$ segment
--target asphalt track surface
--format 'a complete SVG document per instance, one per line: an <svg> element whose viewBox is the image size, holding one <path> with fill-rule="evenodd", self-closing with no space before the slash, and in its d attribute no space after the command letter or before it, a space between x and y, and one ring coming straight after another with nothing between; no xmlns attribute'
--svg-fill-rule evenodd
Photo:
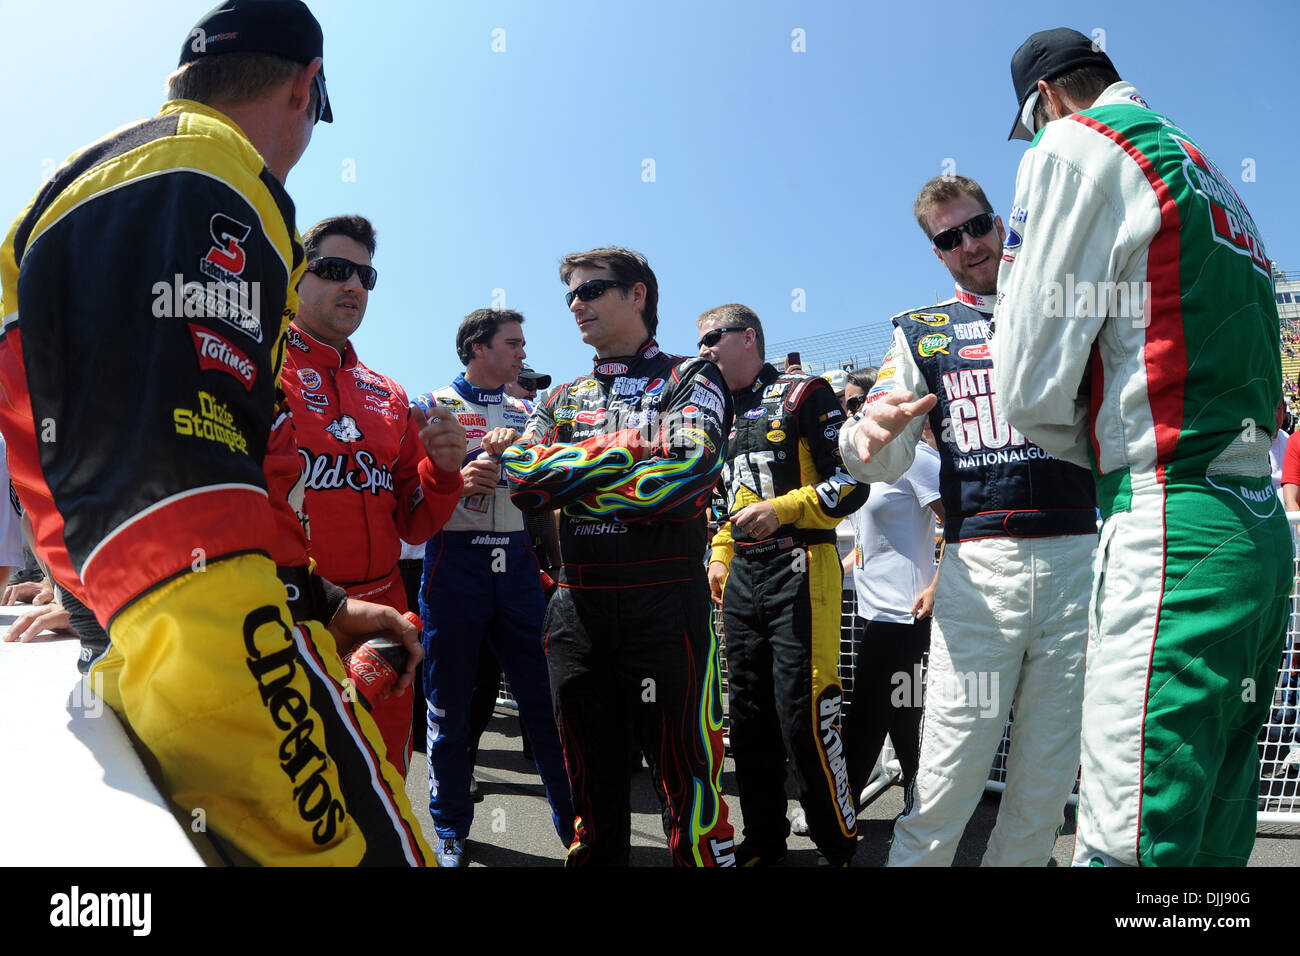
<svg viewBox="0 0 1300 956"><path fill-rule="evenodd" d="M541 867L562 865L564 849L554 831L543 788L533 765L522 757L518 722L512 710L499 706L480 744L476 774L483 800L475 805L475 815L467 845L472 866L505 867ZM651 786L649 769L643 768L632 777L631 866L662 867L672 866L661 826L658 801ZM894 818L903 810L903 790L893 785L861 813L859 820L859 845L853 866L875 867L884 865ZM1249 865L1253 867L1285 866L1300 867L1300 827L1267 826L1260 829ZM957 849L954 866L977 867L995 823L999 800L987 792L977 807ZM407 777L407 794L431 846L437 839L428 809L427 763L423 754L416 752ZM816 866L822 861L812 842L805 837L790 836L785 867ZM1062 813L1062 830L1056 841L1051 866L1068 866L1073 850L1074 823L1072 807ZM728 755L724 764L723 791L739 841L743 829L732 761ZM787 779L787 792L791 812L799 806Z"/></svg>

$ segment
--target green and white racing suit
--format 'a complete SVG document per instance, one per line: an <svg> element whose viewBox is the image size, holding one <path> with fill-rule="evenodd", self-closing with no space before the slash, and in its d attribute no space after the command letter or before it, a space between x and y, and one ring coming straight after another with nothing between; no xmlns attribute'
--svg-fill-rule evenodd
<svg viewBox="0 0 1300 956"><path fill-rule="evenodd" d="M1269 447L1281 387L1279 327L1268 259L1246 206L1226 178L1178 126L1151 110L1129 83L1109 86L1091 108L1045 126L1021 161L1001 266L991 346L996 389L1010 423L1054 455L1093 468L1104 523L1094 570L1083 718L1083 765L1075 865L1245 865L1254 842L1258 779L1257 735L1266 717L1285 632L1292 581L1292 543L1282 508L1270 484Z"/></svg>

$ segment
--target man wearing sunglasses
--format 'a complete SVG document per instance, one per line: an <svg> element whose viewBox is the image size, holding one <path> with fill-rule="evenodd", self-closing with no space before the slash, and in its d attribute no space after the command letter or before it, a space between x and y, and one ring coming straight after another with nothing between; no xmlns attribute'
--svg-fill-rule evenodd
<svg viewBox="0 0 1300 956"><path fill-rule="evenodd" d="M377 273L371 262L377 241L371 223L361 216L340 216L318 222L305 233L306 270L299 287L300 309L289 330L282 384L292 412L305 485L305 512L310 524L310 547L321 574L357 599L384 604L404 614L408 609L399 567L402 541L423 543L447 521L461 498L460 468L465 450L465 432L454 415L430 416L441 420L428 423L420 409L410 407L401 385L361 364L349 339L364 319L370 291L376 287ZM384 735L390 760L403 776L411 753L412 697L405 691L369 703ZM355 684L364 690L366 683L358 673Z"/></svg>
<svg viewBox="0 0 1300 956"><path fill-rule="evenodd" d="M914 214L936 255L957 282L955 299L894 316L894 338L863 407L842 430L840 442L846 466L860 481L896 481L911 465L926 413L938 440L946 549L937 582L918 772L895 830L888 865L948 865L985 784L1013 700L1015 716L1006 788L984 859L986 865L1042 866L1051 856L1062 811L1076 779L1090 565L1097 541L1091 477L1083 469L1050 456L1007 423L994 388L987 341L1005 232L977 182L961 176L942 176L928 182L915 200Z"/></svg>
<svg viewBox="0 0 1300 956"><path fill-rule="evenodd" d="M483 448L502 455L513 501L524 510L560 509L561 578L547 613L547 657L577 820L577 834L565 865L626 865L630 841L628 746L634 735L663 784L666 832L674 863L683 866L733 865L732 830L720 789L722 766L721 701L703 556L706 542L705 511L721 466L721 449L731 424L731 402L720 371L707 361L665 355L656 343L658 285L644 256L617 247L566 256L559 270L582 340L596 350L591 374L564 385L534 411L521 444L506 448L487 437Z"/></svg>
<svg viewBox="0 0 1300 956"><path fill-rule="evenodd" d="M827 378L782 373L765 361L762 325L757 315L743 305L729 304L706 311L698 319L700 357L717 363L733 396L736 426L728 437L715 510L724 522L712 542L708 577L713 601L723 606L727 651L732 750L746 836L736 853L738 866L767 866L784 859L789 826L785 785L787 750L811 838L831 865L847 865L856 850L856 799L850 788L840 732L841 686L838 673L842 574L834 527L865 503L868 491L843 470L837 440L845 415Z"/></svg>
<svg viewBox="0 0 1300 956"><path fill-rule="evenodd" d="M1153 110L1086 35L1061 28L1033 34L1015 53L1010 64L1018 106L1012 136L1033 141L1019 165L1012 227L1000 270L995 375L1010 420L1055 455L1092 469L1104 521L1093 589L1094 628L1088 652L1075 865L1246 865L1254 843L1259 779L1258 733L1270 709L1270 695L1285 637L1293 578L1291 534L1270 480L1269 446L1281 389L1279 326L1269 261L1254 220L1230 181L1181 127Z"/></svg>
<svg viewBox="0 0 1300 956"><path fill-rule="evenodd" d="M301 0L225 0L186 34L160 115L113 132L63 165L15 224L0 252L0 380L7 398L0 407L15 485L33 520L36 547L58 582L92 610L112 641L92 663L93 683L158 763L168 797L187 812L199 811L230 861L266 864L420 864L429 856L398 776L373 754L383 744L373 722L347 693L334 639L317 620L294 622L272 558L278 530L263 468L273 423L285 328L299 306L296 288L304 260L284 180L307 148L316 121L333 119L322 75L323 37L320 25Z"/></svg>

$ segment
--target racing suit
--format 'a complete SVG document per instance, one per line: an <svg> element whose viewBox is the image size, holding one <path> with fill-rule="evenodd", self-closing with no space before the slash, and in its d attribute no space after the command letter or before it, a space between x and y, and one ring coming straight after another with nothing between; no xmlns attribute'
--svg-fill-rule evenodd
<svg viewBox="0 0 1300 956"><path fill-rule="evenodd" d="M937 582L921 737L920 766L893 837L888 865L948 865L979 798L1013 703L1015 716L1005 793L982 863L989 866L1044 865L1050 857L1063 808L1077 776L1089 568L1096 544L1094 493L1087 471L1051 457L1005 422L992 383L987 340L991 300L958 287L956 297L924 311L904 312L894 317L894 339L867 399L868 406L896 388L940 398L929 418L938 441L946 548ZM865 409L841 430L841 449L847 469L861 481L895 481L912 462L923 425L920 418L864 465L852 443Z"/></svg>
<svg viewBox="0 0 1300 956"><path fill-rule="evenodd" d="M842 468L836 440L845 415L826 379L783 374L765 362L752 384L732 394L736 423L727 440L722 478L720 518L763 500L770 500L780 524L771 535L755 541L725 521L713 540L710 560L727 566L723 608L728 670L731 742L746 839L762 849L784 844L789 831L785 782L787 752L812 839L830 863L847 863L856 849L856 800L849 783L839 720L842 691L838 672L842 575L834 527L865 502L869 488L854 481Z"/></svg>
<svg viewBox="0 0 1300 956"><path fill-rule="evenodd" d="M1255 839L1259 759L1256 744L1282 648L1292 579L1292 546L1288 526L1270 481L1269 448L1281 386L1279 326L1268 260L1251 216L1227 179L1178 125L1151 110L1129 83L1108 86L1091 108L1046 125L1022 160L1000 274L995 347L998 388L1011 421L1055 455L1092 468L1104 522L1094 576L1082 741L1083 767L1075 864L1245 865Z"/></svg>
<svg viewBox="0 0 1300 956"><path fill-rule="evenodd" d="M573 842L573 814L562 748L554 719L542 635L546 606L524 514L511 503L503 475L495 493L462 499L447 524L426 546L420 608L425 649L424 690L428 708L427 737L430 783L430 810L439 838L464 838L469 834L474 809L469 790L471 768L469 756L470 706L482 643L485 639L509 679L553 813L556 830L567 847ZM494 427L525 429L528 416L522 403L497 389L478 389L461 374L451 385L416 399L428 415L454 413L467 431L468 460L481 455L481 439Z"/></svg>
<svg viewBox="0 0 1300 956"><path fill-rule="evenodd" d="M411 813L401 780L382 758L382 742L374 720L351 700L333 638L318 621L293 623L270 550L277 531L263 471L288 320L295 314L303 257L291 200L243 133L224 114L196 102L167 102L158 116L126 127L87 147L62 166L18 219L0 251L0 427L8 440L13 480L32 517L37 548L57 581L91 608L112 642L90 679L160 766L167 795L179 808L202 818L234 858L264 863L422 863L429 853Z"/></svg>
<svg viewBox="0 0 1300 956"><path fill-rule="evenodd" d="M310 526L311 552L324 576L346 590L349 597L386 604L401 613L409 610L400 571L401 540L422 543L446 522L459 501L462 483L459 473L441 472L426 455L401 385L361 364L349 341L341 352L293 324L289 328L282 383L294 420L305 485L305 510ZM412 698L405 693L367 701L384 734L390 759L404 777L412 749ZM365 686L359 675L353 676L355 686Z"/></svg>
<svg viewBox="0 0 1300 956"><path fill-rule="evenodd" d="M731 423L731 405L720 371L710 362L664 355L650 338L630 357L597 359L592 375L561 386L531 417L522 443L502 455L513 502L525 510L561 508L561 576L546 619L548 665L577 821L576 838L565 864L627 864L630 836L628 749L633 731L664 789L666 833L675 864L686 866L734 865L733 834L720 788L723 758L721 699L704 556L707 534L704 514L721 465L720 448Z"/></svg>

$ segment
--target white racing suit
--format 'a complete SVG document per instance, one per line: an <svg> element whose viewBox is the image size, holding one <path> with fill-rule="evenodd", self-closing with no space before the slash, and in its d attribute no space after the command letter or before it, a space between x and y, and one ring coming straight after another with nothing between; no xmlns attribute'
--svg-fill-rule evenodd
<svg viewBox="0 0 1300 956"><path fill-rule="evenodd" d="M990 301L959 288L956 298L923 312L904 312L895 317L895 337L864 410L843 427L840 440L845 466L859 481L894 481L911 465L922 426L920 417L866 464L857 454L852 441L872 403L894 389L908 389L920 397L935 391L940 400L929 416L941 455L940 490L946 514L946 550L937 583L918 772L895 830L888 865L950 865L965 826L982 793L1011 706L1016 707L1006 788L983 864L997 866L1044 865L1051 856L1055 835L1076 777L1089 570L1096 539L1092 490L1086 471L1052 458L1005 423L993 391L986 341Z"/></svg>

